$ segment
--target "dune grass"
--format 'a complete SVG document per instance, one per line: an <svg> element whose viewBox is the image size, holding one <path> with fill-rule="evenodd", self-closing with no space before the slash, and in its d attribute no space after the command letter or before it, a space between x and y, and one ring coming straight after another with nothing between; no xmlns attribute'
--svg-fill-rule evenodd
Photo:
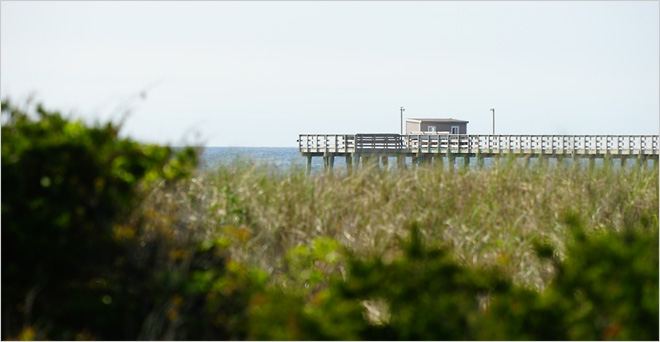
<svg viewBox="0 0 660 342"><path fill-rule="evenodd" d="M287 279L287 252L297 246L311 246L318 237L330 237L358 255L392 257L400 252L400 239L405 238L409 224L416 222L426 243L447 246L463 265L496 265L517 284L543 290L554 269L534 256L533 247L535 242L550 244L561 259L567 237L565 217L574 214L593 232L621 231L626 228L658 227L658 168L642 167L614 169L605 165L592 168L563 165L534 164L528 167L513 160L503 160L488 169L452 170L423 167L392 172L371 166L349 174L342 171L309 176L301 169L277 170L248 161L238 161L199 175L174 189L155 191L145 203L145 207L176 208L181 226L189 234L197 232L206 237L222 237L230 240L232 258L265 270L275 279ZM157 221L168 217L159 215Z"/></svg>

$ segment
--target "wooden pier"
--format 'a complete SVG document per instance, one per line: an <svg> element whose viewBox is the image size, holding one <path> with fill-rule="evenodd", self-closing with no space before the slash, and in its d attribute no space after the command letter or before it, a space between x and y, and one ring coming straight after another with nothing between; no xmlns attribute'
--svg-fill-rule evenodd
<svg viewBox="0 0 660 342"><path fill-rule="evenodd" d="M411 157L414 164L433 162L434 157L442 161L445 156L451 164L458 157L462 157L467 168L470 158L477 158L479 167L483 165L483 158L508 156L524 158L556 158L560 160L567 158L575 159L588 158L592 164L594 159L602 158L606 160L619 159L623 166L627 159L633 158L642 163L651 158L656 166L659 150L657 135L487 135L453 134L403 135L397 134L299 134L298 144L300 155L307 157L307 170L311 169L312 157L323 157L324 169L332 169L335 157L345 157L347 168L351 171L352 165L380 159L385 165L388 157L396 157L398 166L405 167L405 157Z"/></svg>

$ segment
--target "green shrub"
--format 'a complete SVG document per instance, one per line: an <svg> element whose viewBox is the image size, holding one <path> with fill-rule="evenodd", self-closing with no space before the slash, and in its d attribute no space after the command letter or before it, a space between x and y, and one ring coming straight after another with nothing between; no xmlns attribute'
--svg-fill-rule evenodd
<svg viewBox="0 0 660 342"><path fill-rule="evenodd" d="M367 329L360 302L342 297L333 284L341 280L339 265L343 260L345 252L338 242L330 238L321 237L314 240L312 246L301 245L288 250L285 262L286 268L284 279L274 279L274 284L266 291L254 297L249 308L250 321L249 338L257 340L355 340L360 338L363 329Z"/></svg>
<svg viewBox="0 0 660 342"><path fill-rule="evenodd" d="M567 248L568 259L561 261L555 259L556 276L543 293L513 285L496 270L459 266L443 248L424 247L415 225L410 229L410 241L403 244L403 254L396 258L384 257L359 258L349 253L346 279L334 276L329 286L309 299L289 293L273 292L251 311L253 337L263 339L402 340L658 340L658 230L649 228L622 232L603 232L586 235L580 225L572 224L572 239ZM368 303L378 303L387 313L381 321L370 320L366 308ZM541 256L547 256L547 248L538 248Z"/></svg>
<svg viewBox="0 0 660 342"><path fill-rule="evenodd" d="M287 277L284 281L287 285L293 289L304 289L304 293L314 292L325 286L330 278L339 272L339 266L342 261L342 253L341 246L336 240L326 237L320 237L313 241L312 246L302 245L293 248L288 251L285 260L285 265L287 269L284 273Z"/></svg>
<svg viewBox="0 0 660 342"><path fill-rule="evenodd" d="M511 285L495 272L460 267L443 249L423 246L417 226L413 226L410 231L410 240L403 244L403 254L398 257L371 257L363 259L347 251L347 274L345 279L335 276L328 287L309 299L288 295L285 305L278 303L277 307L286 307L285 312L278 311L270 304L253 311L253 320L257 322L252 331L258 338L277 339L394 340L474 340L477 336L473 326L479 319L485 298L491 291L506 291ZM374 321L369 318L365 308L374 303L388 312L381 321ZM270 296L272 302L276 303L286 297L279 292ZM277 331L270 330L266 322L277 322Z"/></svg>
<svg viewBox="0 0 660 342"><path fill-rule="evenodd" d="M342 292L349 297L362 301L370 300L383 301L388 309L389 320L377 329L369 330L364 339L427 340L472 340L476 338L472 326L480 314L480 300L484 300L490 291L503 291L511 285L495 272L461 267L454 260L447 252L439 248L424 246L417 227L413 226L410 231L410 242L406 242L403 257L392 260L375 258L364 261L353 259L349 265L350 276L341 286Z"/></svg>
<svg viewBox="0 0 660 342"><path fill-rule="evenodd" d="M205 336L203 330L191 329L195 334L188 335L185 327L191 320L178 323L176 334L159 328L158 311L173 300L189 312L201 313L205 311L194 309L196 300L212 306L212 302L202 298L222 289L203 289L203 294L189 289L201 282L244 281L223 268L229 262L223 254L209 257L202 253L189 253L199 241L183 238L164 244L179 228L174 224L157 231L145 226L144 213L133 213L149 189L178 181L191 174L196 164L196 152L189 148L176 152L169 148L142 144L118 137L119 127L109 123L92 127L66 119L56 112L49 112L39 105L32 116L5 100L2 104L3 125L2 130L2 281L3 339L32 331L34 338L71 339L75 338L134 339L140 336L156 337L171 336ZM204 263L217 274L207 275L193 265ZM223 334L217 332L213 336L237 337L228 332ZM168 213L161 209L162 216L177 215L176 210ZM226 298L239 298L230 291ZM176 256L181 251L188 256Z"/></svg>
<svg viewBox="0 0 660 342"><path fill-rule="evenodd" d="M659 239L657 227L647 226L637 229L628 229L621 232L599 232L586 235L576 215L569 215L567 220L571 228L572 238L567 247L567 258L563 263L555 259L557 275L543 294L539 295L518 289L514 293L495 299L484 322L490 325L488 330L491 334L488 338L509 338L543 340L658 340L659 335L658 296Z"/></svg>

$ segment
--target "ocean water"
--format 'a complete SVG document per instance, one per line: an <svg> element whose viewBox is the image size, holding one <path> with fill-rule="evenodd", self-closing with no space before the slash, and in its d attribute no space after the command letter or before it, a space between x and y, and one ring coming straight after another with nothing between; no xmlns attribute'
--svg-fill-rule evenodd
<svg viewBox="0 0 660 342"><path fill-rule="evenodd" d="M211 169L220 165L228 165L238 160L249 160L270 168L275 168L283 171L292 168L306 169L306 158L300 155L297 147L284 148L270 147L204 147L201 154L200 161L200 166L204 169ZM312 160L312 171L316 172L323 169L322 157L314 157ZM345 157L335 157L334 165L335 169L346 169ZM396 169L396 157L389 157L388 162L388 168ZM484 158L484 168L491 167L494 162L494 158ZM459 168L463 166L463 158L456 157L455 167ZM478 167L476 158L470 158L470 168ZM588 167L588 159L580 159L580 166ZM625 167L632 167L636 161L628 160ZM620 164L618 160L614 160L613 165L615 169L620 168ZM538 158L530 158L530 166L538 162ZM595 165L602 165L604 160L596 158ZM406 158L406 165L412 165L412 158ZM556 159L550 157L549 164L557 164ZM574 162L569 158L565 161L570 165ZM448 163L445 157L444 162L446 168ZM522 162L521 158L517 161Z"/></svg>
<svg viewBox="0 0 660 342"><path fill-rule="evenodd" d="M294 168L306 169L306 157L301 156L297 147L287 148L223 147L205 147L202 152L200 163L203 168L210 169L218 165L226 165L234 162L239 159L252 161L270 167L274 167L283 170ZM312 157L312 171L318 171L323 169L323 164L322 157ZM346 162L344 157L335 157L334 164L334 169L346 169ZM389 167L396 167L396 157L389 157L388 161ZM412 161L411 158L407 158L407 164L411 165Z"/></svg>
<svg viewBox="0 0 660 342"><path fill-rule="evenodd" d="M200 166L205 169L211 169L219 165L228 165L238 160L255 162L265 167L276 168L280 170L287 170L293 168L297 168L306 169L306 157L301 156L297 147L285 148L279 147L204 147L200 159ZM312 171L318 171L323 169L323 164L322 157L314 157L312 160ZM344 157L335 157L334 167L345 169L346 165ZM394 157L394 163L396 162Z"/></svg>
<svg viewBox="0 0 660 342"><path fill-rule="evenodd" d="M200 157L200 166L205 169L210 169L219 165L227 165L239 160L246 161L250 161L284 170L293 167L305 167L305 158L300 155L296 147L287 148L271 147L204 147ZM322 168L322 161L318 157L319 161L314 161L318 168Z"/></svg>

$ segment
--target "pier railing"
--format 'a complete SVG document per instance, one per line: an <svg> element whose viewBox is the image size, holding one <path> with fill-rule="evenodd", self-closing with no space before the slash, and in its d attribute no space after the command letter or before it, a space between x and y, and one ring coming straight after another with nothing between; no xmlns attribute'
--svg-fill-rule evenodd
<svg viewBox="0 0 660 342"><path fill-rule="evenodd" d="M330 154L365 153L389 154L404 153L509 154L588 155L618 155L625 156L648 155L659 155L659 137L655 135L475 135L453 134L405 135L393 134L301 134L298 141L300 153Z"/></svg>

